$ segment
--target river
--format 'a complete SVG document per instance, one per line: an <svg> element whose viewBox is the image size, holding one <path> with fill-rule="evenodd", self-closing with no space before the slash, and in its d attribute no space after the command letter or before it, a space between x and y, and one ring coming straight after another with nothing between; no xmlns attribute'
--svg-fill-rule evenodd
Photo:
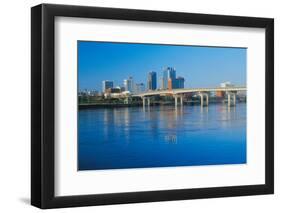
<svg viewBox="0 0 281 213"><path fill-rule="evenodd" d="M207 107L201 107L200 105L188 106L187 105L175 107L175 106L128 107L112 108L100 108L80 109L78 113L78 170L122 169L129 168L139 168L162 167L215 165L232 164L242 164L246 163L246 103L237 103L235 107L228 107L227 104L219 103L215 104L211 104Z"/></svg>

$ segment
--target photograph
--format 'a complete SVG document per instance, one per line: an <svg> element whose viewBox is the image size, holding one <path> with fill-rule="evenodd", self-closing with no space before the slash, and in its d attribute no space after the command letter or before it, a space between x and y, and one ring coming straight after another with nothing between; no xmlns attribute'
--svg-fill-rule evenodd
<svg viewBox="0 0 281 213"><path fill-rule="evenodd" d="M31 134L31 166L31 193L30 204L42 209L186 200L274 194L274 27L274 18L264 17L252 13L246 14L225 13L208 11L210 4L206 8L205 13L201 13L184 10L162 10L158 7L140 8L53 4L44 3L31 7ZM248 209L252 209L257 201L249 202Z"/></svg>
<svg viewBox="0 0 281 213"><path fill-rule="evenodd" d="M129 169L145 169L161 167L197 166L220 166L232 164L247 164L247 47L202 46L171 44L139 43L130 43L111 41L91 41L77 40L77 67L78 83L77 100L78 104L77 109L78 148L77 152L77 171L96 170Z"/></svg>

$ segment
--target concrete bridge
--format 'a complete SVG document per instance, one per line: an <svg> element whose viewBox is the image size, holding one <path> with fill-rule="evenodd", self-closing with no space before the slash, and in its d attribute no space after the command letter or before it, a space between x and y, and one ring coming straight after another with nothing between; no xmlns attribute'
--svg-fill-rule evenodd
<svg viewBox="0 0 281 213"><path fill-rule="evenodd" d="M224 92L227 94L228 98L228 105L231 106L236 104L236 96L237 92L241 91L245 91L248 89L247 88L243 86L238 86L240 87L227 87L205 88L187 88L168 90L159 90L149 91L142 93L132 95L131 97L138 97L142 98L143 102L143 106L147 106L146 105L150 106L151 102L151 98L155 96L170 96L174 97L175 102L175 106L182 105L183 105L183 101L184 95L190 93L194 93L200 97L200 100L201 106L208 106L209 102L209 93L212 92Z"/></svg>

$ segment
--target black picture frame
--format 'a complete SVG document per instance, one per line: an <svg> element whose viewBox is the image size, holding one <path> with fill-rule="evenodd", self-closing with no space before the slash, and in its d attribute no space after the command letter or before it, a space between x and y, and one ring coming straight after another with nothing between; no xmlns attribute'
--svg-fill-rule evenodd
<svg viewBox="0 0 281 213"><path fill-rule="evenodd" d="M186 13L140 10L95 7L42 4L31 8L31 204L42 209L51 208L69 207L112 204L147 202L219 197L270 194L274 193L274 20L270 18L265 18L230 16ZM266 103L265 154L265 184L260 185L230 186L209 188L187 189L121 193L86 195L63 196L57 197L54 194L55 185L54 154L55 110L54 59L54 21L56 16L110 19L155 22L209 25L246 27L259 28L264 28L266 33L265 66Z"/></svg>

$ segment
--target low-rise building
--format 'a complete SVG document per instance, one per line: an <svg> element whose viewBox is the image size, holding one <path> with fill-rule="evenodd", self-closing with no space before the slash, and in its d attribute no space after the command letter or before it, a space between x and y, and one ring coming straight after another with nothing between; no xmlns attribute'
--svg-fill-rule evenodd
<svg viewBox="0 0 281 213"><path fill-rule="evenodd" d="M224 82L219 85L224 88L227 87L234 87L234 84L230 84L232 83L228 81L226 82Z"/></svg>

